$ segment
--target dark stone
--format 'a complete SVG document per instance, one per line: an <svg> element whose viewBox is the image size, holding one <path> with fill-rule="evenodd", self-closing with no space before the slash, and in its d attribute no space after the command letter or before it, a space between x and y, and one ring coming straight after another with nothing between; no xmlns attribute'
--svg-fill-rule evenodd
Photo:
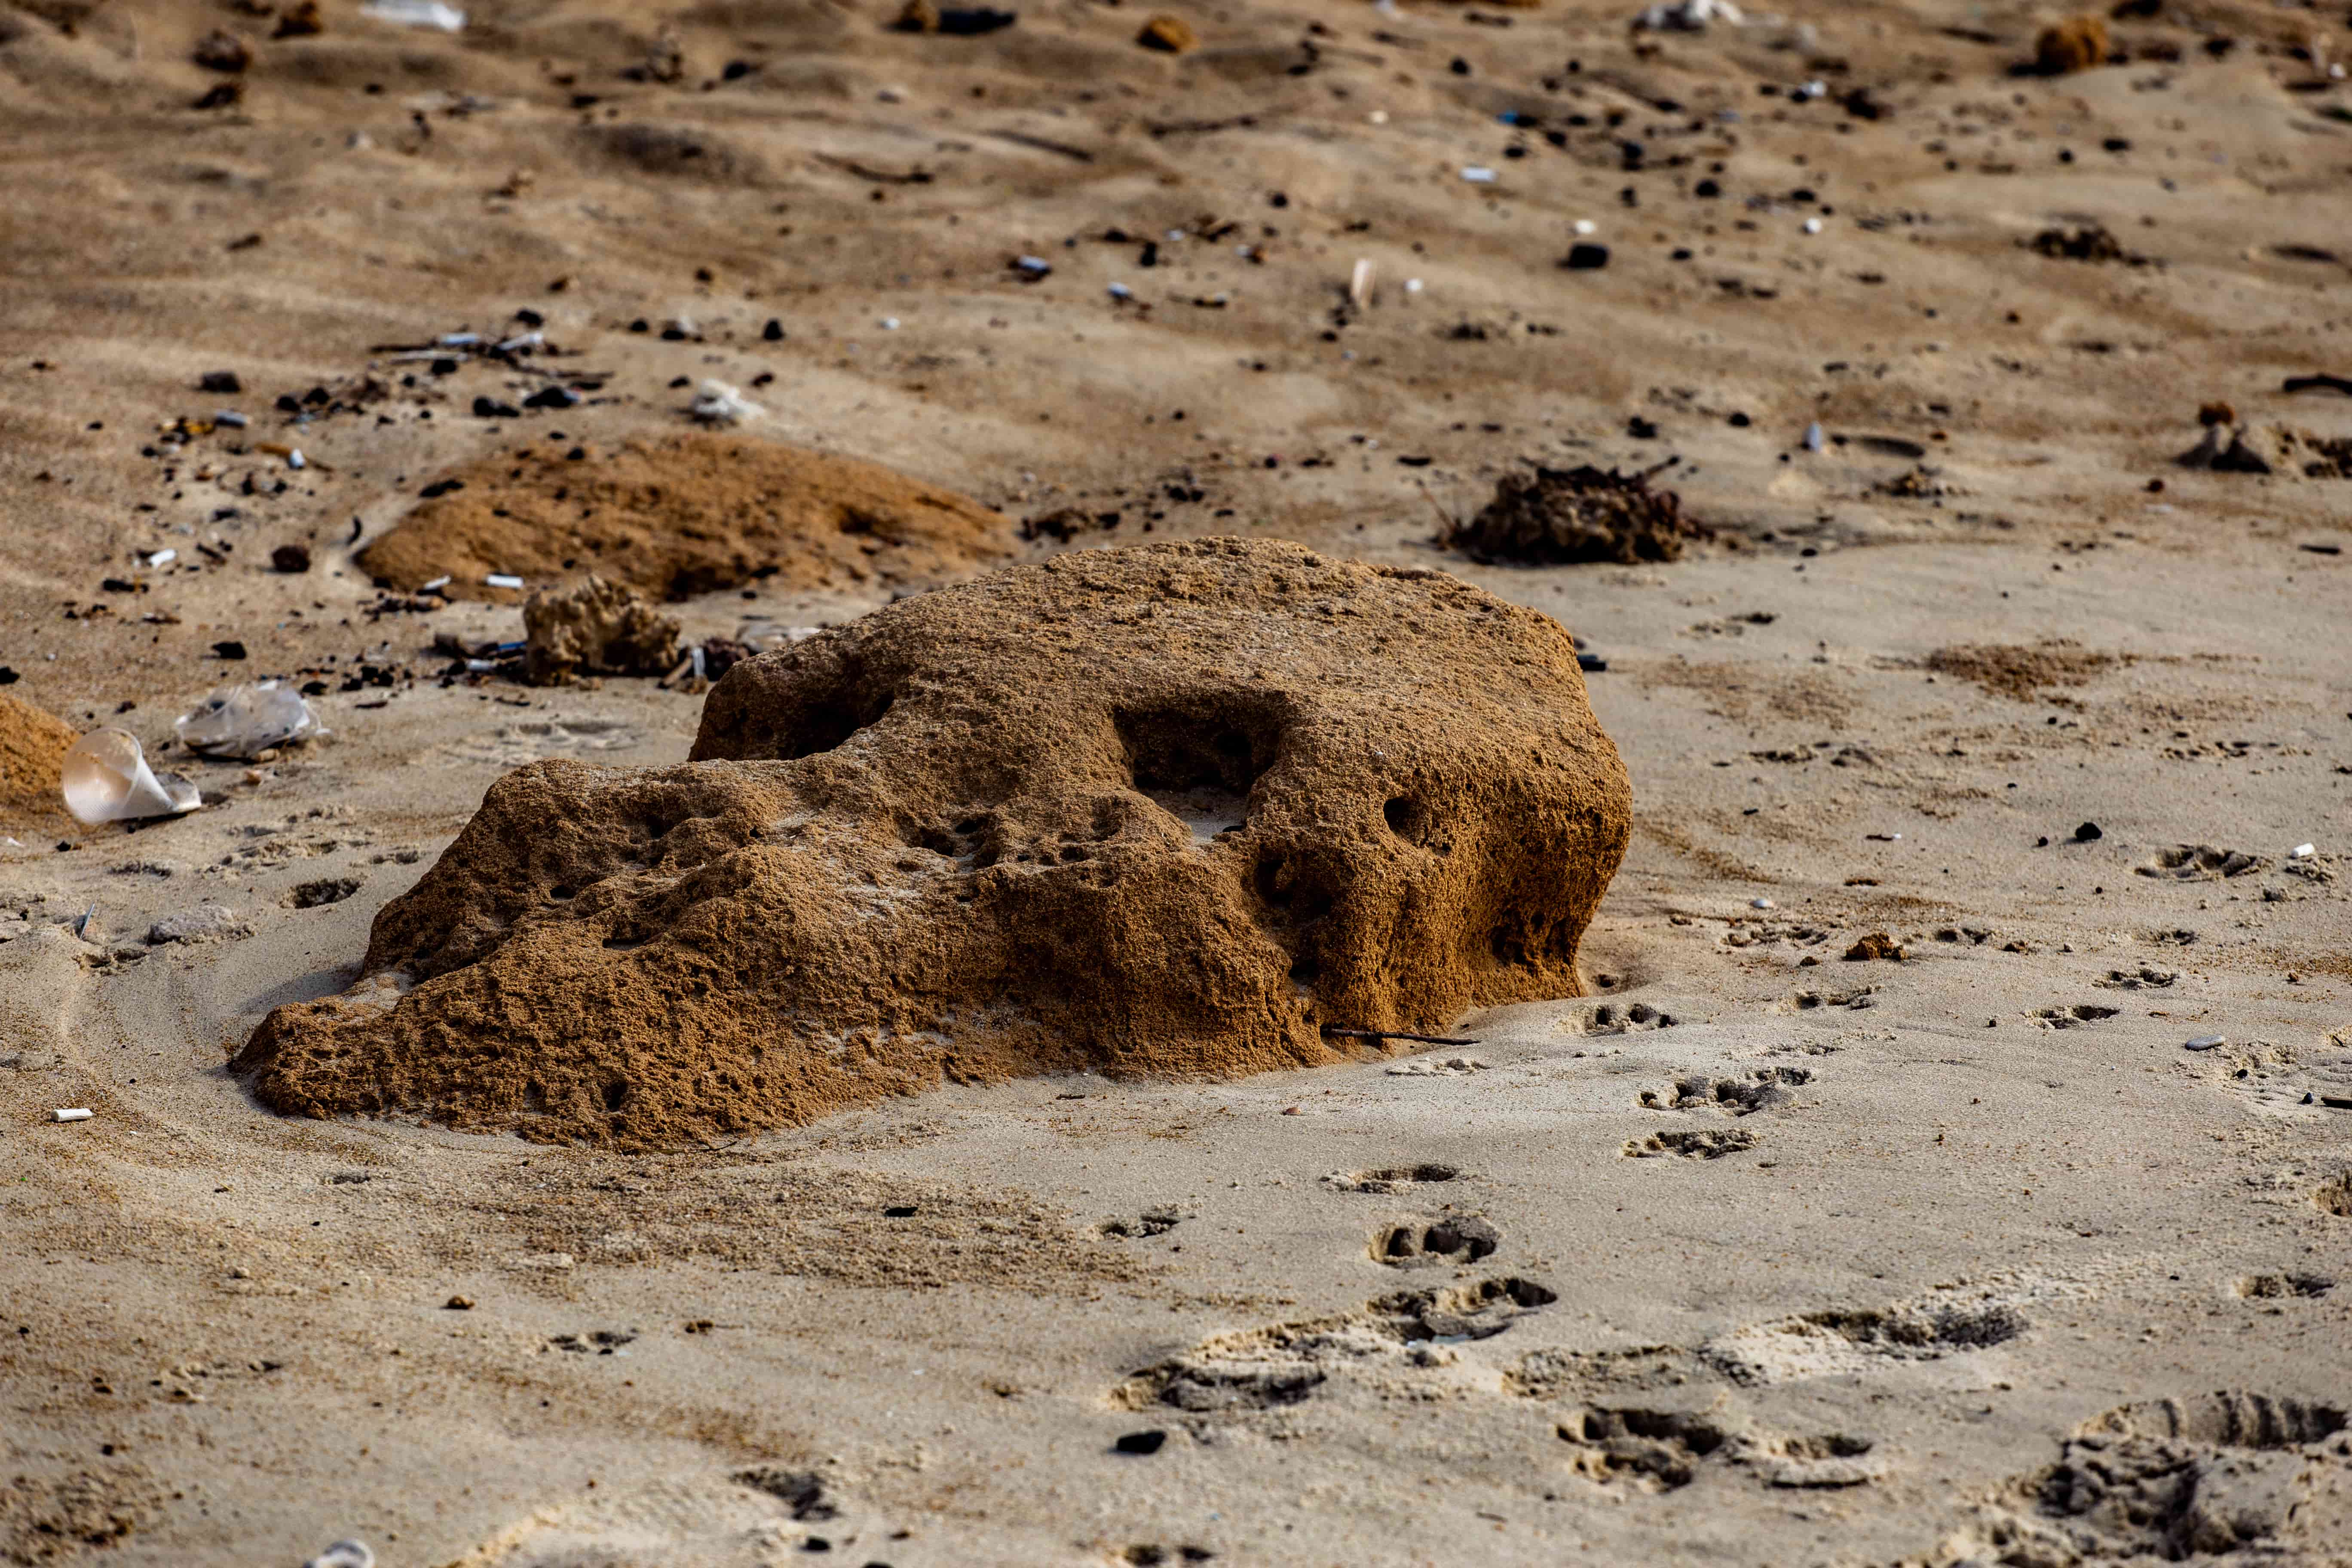
<svg viewBox="0 0 2352 1568"><path fill-rule="evenodd" d="M1606 267L1611 257L1607 246L1588 242L1575 244L1561 265L1570 269L1599 269Z"/></svg>
<svg viewBox="0 0 2352 1568"><path fill-rule="evenodd" d="M283 574L299 574L308 572L311 565L311 554L306 544L288 543L276 547L271 553L272 569Z"/></svg>
<svg viewBox="0 0 2352 1568"><path fill-rule="evenodd" d="M1160 1429L1150 1429L1123 1435L1117 1439L1114 1446L1117 1452L1129 1455L1146 1456L1158 1452L1167 1440L1167 1432Z"/></svg>
<svg viewBox="0 0 2352 1568"><path fill-rule="evenodd" d="M2084 822L2074 830L2073 837L2076 842L2088 842L2099 840L2104 837L2103 831L2095 823Z"/></svg>
<svg viewBox="0 0 2352 1568"><path fill-rule="evenodd" d="M212 649L215 656L226 660L245 660L247 657L247 646L238 640L225 640L212 644Z"/></svg>

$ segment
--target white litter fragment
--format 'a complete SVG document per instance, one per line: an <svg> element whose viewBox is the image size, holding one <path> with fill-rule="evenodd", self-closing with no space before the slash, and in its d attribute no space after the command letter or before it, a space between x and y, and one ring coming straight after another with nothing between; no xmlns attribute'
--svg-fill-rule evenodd
<svg viewBox="0 0 2352 1568"><path fill-rule="evenodd" d="M439 346L451 348L476 346L483 341L481 334L469 331L441 334L436 341Z"/></svg>
<svg viewBox="0 0 2352 1568"><path fill-rule="evenodd" d="M59 1108L52 1111L52 1121L58 1123L77 1122L92 1119L94 1112L87 1108Z"/></svg>
<svg viewBox="0 0 2352 1568"><path fill-rule="evenodd" d="M1351 304L1359 310L1368 309L1374 298L1375 274L1374 265L1370 259L1360 258L1354 264L1349 289L1349 295Z"/></svg>
<svg viewBox="0 0 2352 1568"><path fill-rule="evenodd" d="M371 1548L360 1541L346 1539L334 1543L320 1555L307 1562L303 1568L374 1568L376 1558Z"/></svg>
<svg viewBox="0 0 2352 1568"><path fill-rule="evenodd" d="M1466 182L1477 184L1493 184L1498 179L1496 171L1490 167L1475 165L1463 167L1460 177Z"/></svg>
<svg viewBox="0 0 2352 1568"><path fill-rule="evenodd" d="M1027 280L1039 280L1050 275L1053 269L1051 263L1043 258L1030 255L1024 255L1017 258L1013 264L1015 269Z"/></svg>
<svg viewBox="0 0 2352 1568"><path fill-rule="evenodd" d="M1114 282L1108 286L1107 291L1113 300L1123 302L1134 299L1132 290L1123 283Z"/></svg>
<svg viewBox="0 0 2352 1568"><path fill-rule="evenodd" d="M307 460L300 449L297 448L289 452L286 459L287 465L289 468L299 470L307 467Z"/></svg>
<svg viewBox="0 0 2352 1568"><path fill-rule="evenodd" d="M1593 219L1577 219L1572 226L1572 232L1580 237L1588 237L1597 232L1598 225Z"/></svg>
<svg viewBox="0 0 2352 1568"><path fill-rule="evenodd" d="M488 574L484 578L485 584L495 588L519 590L525 586L525 579L519 575L508 574Z"/></svg>
<svg viewBox="0 0 2352 1568"><path fill-rule="evenodd" d="M1808 235L1817 235L1822 232L1823 225L1819 217L1808 217L1802 224L1802 231Z"/></svg>
<svg viewBox="0 0 2352 1568"><path fill-rule="evenodd" d="M216 426L227 428L247 428L249 423L248 417L241 412L226 409L215 411L211 418Z"/></svg>
<svg viewBox="0 0 2352 1568"><path fill-rule="evenodd" d="M1389 120L1389 113L1383 110L1373 110L1368 113L1367 118L1369 122L1374 125L1382 125L1387 123Z"/></svg>
<svg viewBox="0 0 2352 1568"><path fill-rule="evenodd" d="M1408 294L1418 294L1423 291L1424 284L1423 279L1416 278L1407 279L1404 285L1405 289Z"/></svg>
<svg viewBox="0 0 2352 1568"><path fill-rule="evenodd" d="M895 331L900 329L901 323L899 318L890 317L885 317L880 320L879 324L883 330Z"/></svg>
<svg viewBox="0 0 2352 1568"><path fill-rule="evenodd" d="M240 684L216 690L174 723L174 731L184 746L199 755L252 760L264 751L326 732L300 694L274 681Z"/></svg>
<svg viewBox="0 0 2352 1568"><path fill-rule="evenodd" d="M431 27L452 33L461 32L466 27L466 13L436 0L370 0L362 6L362 14L373 19L402 25Z"/></svg>
<svg viewBox="0 0 2352 1568"><path fill-rule="evenodd" d="M144 563L151 568L158 568L169 565L179 557L176 549L166 548L151 552L144 557Z"/></svg>
<svg viewBox="0 0 2352 1568"><path fill-rule="evenodd" d="M716 380L704 380L688 412L695 417L709 423L733 425L761 417L766 412L763 406L744 397L737 388Z"/></svg>
<svg viewBox="0 0 2352 1568"><path fill-rule="evenodd" d="M1769 898L1759 897L1749 900L1750 908L1760 910L1770 910L1777 907L1775 901Z"/></svg>
<svg viewBox="0 0 2352 1568"><path fill-rule="evenodd" d="M445 574L421 584L420 593L434 593L447 586L453 579L450 575Z"/></svg>
<svg viewBox="0 0 2352 1568"><path fill-rule="evenodd" d="M105 728L82 736L67 753L61 767L61 791L69 813L85 826L178 815L197 809L203 802L195 784L174 774L156 775L150 768L138 738L119 728Z"/></svg>
<svg viewBox="0 0 2352 1568"><path fill-rule="evenodd" d="M543 331L533 330L505 340L497 344L498 351L507 353L515 353L543 346L545 340Z"/></svg>
<svg viewBox="0 0 2352 1568"><path fill-rule="evenodd" d="M2184 1048L2192 1051L2206 1051L2220 1047L2227 1043L2225 1037L2215 1035L2197 1037L2184 1042Z"/></svg>
<svg viewBox="0 0 2352 1568"><path fill-rule="evenodd" d="M2290 852L2289 858L2301 859L2313 858L2316 853L2315 845L2309 843L2304 843L2294 847Z"/></svg>
<svg viewBox="0 0 2352 1568"><path fill-rule="evenodd" d="M1810 452L1822 452L1825 446L1825 435L1819 422L1811 422L1806 426L1802 440L1803 448Z"/></svg>
<svg viewBox="0 0 2352 1568"><path fill-rule="evenodd" d="M1640 30L1704 32L1713 20L1735 26L1744 26L1744 14L1729 0L1680 0L1676 5L1652 5L1641 14L1635 24Z"/></svg>

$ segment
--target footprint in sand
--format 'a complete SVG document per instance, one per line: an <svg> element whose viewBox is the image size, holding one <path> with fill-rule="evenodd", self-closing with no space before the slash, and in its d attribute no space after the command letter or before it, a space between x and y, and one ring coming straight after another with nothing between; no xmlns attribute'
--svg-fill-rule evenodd
<svg viewBox="0 0 2352 1568"><path fill-rule="evenodd" d="M1681 1020L1674 1015L1641 1002L1626 1005L1601 1004L1563 1021L1561 1027L1581 1036L1612 1036L1675 1027Z"/></svg>
<svg viewBox="0 0 2352 1568"><path fill-rule="evenodd" d="M2328 1295L2336 1282L2330 1278L2304 1272L2251 1274L2238 1278L2231 1283L2231 1293L2241 1300L2315 1299Z"/></svg>
<svg viewBox="0 0 2352 1568"><path fill-rule="evenodd" d="M2039 1008L2030 1016L2040 1026L2052 1029L2066 1029L2101 1021L2116 1016L2120 1009L2092 1005Z"/></svg>
<svg viewBox="0 0 2352 1568"><path fill-rule="evenodd" d="M1755 1148L1761 1142L1754 1132L1742 1129L1702 1130L1661 1131L1626 1142L1622 1152L1628 1158L1675 1157L1713 1160Z"/></svg>
<svg viewBox="0 0 2352 1568"><path fill-rule="evenodd" d="M1191 1212L1175 1205L1160 1205L1145 1209L1136 1216L1114 1218L1103 1221L1097 1227L1098 1234L1110 1238L1148 1238L1162 1236L1193 1215Z"/></svg>
<svg viewBox="0 0 2352 1568"><path fill-rule="evenodd" d="M1696 1479L1703 1467L1712 1464L1746 1469L1770 1487L1792 1489L1836 1489L1866 1484L1885 1474L1885 1464L1871 1458L1874 1440L1839 1432L1808 1436L1775 1436L1747 1428L1719 1415L1594 1405L1556 1428L1559 1437L1575 1447L1570 1468L1601 1485L1629 1481L1639 1489L1654 1492L1679 1489Z"/></svg>
<svg viewBox="0 0 2352 1568"><path fill-rule="evenodd" d="M1407 1192L1422 1184L1446 1183L1458 1179L1462 1173L1454 1166L1433 1163L1328 1174L1321 1179L1325 1184L1343 1192L1385 1195Z"/></svg>
<svg viewBox="0 0 2352 1568"><path fill-rule="evenodd" d="M2135 868L2136 875L2158 879L2182 880L2206 880L2233 878L2263 870L2272 864L2268 858L2243 852L2220 848L2208 845L2180 845L2159 849L2151 859Z"/></svg>
<svg viewBox="0 0 2352 1568"><path fill-rule="evenodd" d="M2311 1194L2312 1204L2323 1213L2333 1216L2352 1218L2352 1171L2347 1171L2315 1187Z"/></svg>
<svg viewBox="0 0 2352 1568"><path fill-rule="evenodd" d="M1112 1394L1115 1402L1130 1410L1165 1406L1197 1415L1240 1415L1297 1405L1313 1396L1336 1376L1379 1384L1401 1371L1445 1366L1454 1361L1453 1345L1496 1337L1520 1317L1558 1300L1556 1292L1535 1281L1505 1276L1443 1289L1401 1292L1376 1299L1357 1311L1211 1337L1191 1349L1128 1376Z"/></svg>
<svg viewBox="0 0 2352 1568"><path fill-rule="evenodd" d="M415 760L423 763L444 760L511 769L548 756L586 756L627 750L637 746L644 737L633 727L614 720L577 717L527 721L503 725L488 735L467 737L436 748Z"/></svg>
<svg viewBox="0 0 2352 1568"><path fill-rule="evenodd" d="M2352 1419L2339 1405L2296 1398L2225 1391L2120 1406L2085 1423L2062 1443L2054 1464L2012 1479L1976 1505L1967 1524L1925 1561L1938 1567L1984 1562L2068 1565L2092 1562L2202 1560L2209 1555L2284 1564L2332 1563L2352 1533Z"/></svg>
<svg viewBox="0 0 2352 1568"><path fill-rule="evenodd" d="M1370 1253L1375 1260L1391 1267L1410 1268L1436 1265L1475 1263L1490 1256L1499 1248L1501 1235L1492 1224L1478 1216L1447 1216L1439 1219L1385 1227L1371 1239Z"/></svg>
<svg viewBox="0 0 2352 1568"><path fill-rule="evenodd" d="M2098 987L2126 990L2160 989L2173 986L2180 977L2176 972L2143 965L2134 970L2110 970L2105 978L2092 983Z"/></svg>
<svg viewBox="0 0 2352 1568"><path fill-rule="evenodd" d="M1771 1107L1792 1102L1790 1088L1810 1083L1814 1076L1809 1069L1781 1067L1756 1068L1748 1078L1715 1079L1695 1074L1676 1080L1669 1090L1642 1090L1639 1101L1643 1108L1668 1110L1690 1110L1712 1106L1738 1118Z"/></svg>

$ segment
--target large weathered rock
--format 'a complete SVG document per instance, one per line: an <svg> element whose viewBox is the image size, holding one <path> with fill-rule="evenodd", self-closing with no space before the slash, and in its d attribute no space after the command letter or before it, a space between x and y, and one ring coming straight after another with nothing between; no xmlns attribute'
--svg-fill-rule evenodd
<svg viewBox="0 0 2352 1568"><path fill-rule="evenodd" d="M265 1103L293 1113L410 1112L463 1126L636 1145L798 1122L894 1091L1054 1070L1228 1076L1360 1054L1324 1026L1431 1032L1475 1005L1577 994L1576 947L1627 842L1630 793L1619 757L1589 710L1570 636L1554 622L1440 574L1345 563L1287 543L1213 541L1071 554L906 601L732 670L710 693L691 762L638 773L548 761L507 774L434 869L377 916L359 991L272 1012L236 1060Z"/></svg>
<svg viewBox="0 0 2352 1568"><path fill-rule="evenodd" d="M576 585L534 593L525 604L526 677L532 685L565 685L580 675L656 676L665 674L679 660L679 623L673 617L661 614L631 589L592 574Z"/></svg>

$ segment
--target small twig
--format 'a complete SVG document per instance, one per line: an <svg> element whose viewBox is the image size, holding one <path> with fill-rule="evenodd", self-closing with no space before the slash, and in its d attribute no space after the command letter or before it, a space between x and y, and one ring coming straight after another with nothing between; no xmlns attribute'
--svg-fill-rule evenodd
<svg viewBox="0 0 2352 1568"><path fill-rule="evenodd" d="M2283 390L2289 394L2310 390L2330 390L2352 396L2352 378L2322 373L2305 376L2294 376L2284 379Z"/></svg>
<svg viewBox="0 0 2352 1568"><path fill-rule="evenodd" d="M933 182L934 175L918 166L903 174L893 173L849 159L823 153L816 153L812 155L820 163L873 182L895 184L926 184Z"/></svg>
<svg viewBox="0 0 2352 1568"><path fill-rule="evenodd" d="M1402 1040L1435 1045L1475 1046L1483 1043L1475 1038L1439 1037L1397 1031L1359 1029L1326 1025L1321 1029L1322 1035L1353 1038Z"/></svg>
<svg viewBox="0 0 2352 1568"><path fill-rule="evenodd" d="M1416 486L1436 512L1442 524L1441 539L1449 538L1459 531L1459 526L1437 501L1427 487L1425 483L1417 479Z"/></svg>
<svg viewBox="0 0 2352 1568"><path fill-rule="evenodd" d="M992 131L986 133L1007 142L1053 153L1084 163L1094 162L1094 153L1082 148L1015 131Z"/></svg>

